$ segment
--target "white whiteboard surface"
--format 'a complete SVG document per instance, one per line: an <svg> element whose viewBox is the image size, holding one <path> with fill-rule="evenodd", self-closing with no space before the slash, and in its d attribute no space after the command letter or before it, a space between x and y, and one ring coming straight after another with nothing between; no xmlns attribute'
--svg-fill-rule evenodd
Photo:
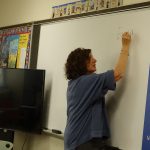
<svg viewBox="0 0 150 150"><path fill-rule="evenodd" d="M118 59L121 47L121 34L125 31L133 31L133 38L130 50L130 55L125 78L117 84L117 89L114 93L110 93L107 98L108 106L108 110L110 118L110 123L112 138L112 144L126 150L141 150L142 139L144 118L147 89L148 76L150 60L150 9L143 9L141 10L131 11L84 18L77 19L42 25L41 28L39 48L38 59L38 69L46 69L45 98L47 102L45 109L48 108L46 119L46 127L50 129L58 129L64 132L66 121L66 97L67 81L64 75L64 67L68 54L77 47L91 48L93 53L97 60L97 73L99 73L111 69L113 69Z"/></svg>

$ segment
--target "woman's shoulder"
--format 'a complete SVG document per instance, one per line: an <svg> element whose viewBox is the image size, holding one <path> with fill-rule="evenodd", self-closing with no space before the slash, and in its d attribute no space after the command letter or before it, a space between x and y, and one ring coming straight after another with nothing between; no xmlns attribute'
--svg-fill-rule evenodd
<svg viewBox="0 0 150 150"><path fill-rule="evenodd" d="M112 70L107 70L107 71L100 73L93 73L86 75L81 76L80 79L85 80L100 80L98 79L102 80L106 78L107 77L109 77L113 75L114 73L114 71Z"/></svg>
<svg viewBox="0 0 150 150"><path fill-rule="evenodd" d="M86 74L81 76L76 79L68 81L70 82L68 83L73 83L74 82L75 83L76 82L89 81L89 82L94 80L101 79L101 80L105 78L107 76L109 76L109 74L113 74L113 70L109 70L101 73L96 73Z"/></svg>

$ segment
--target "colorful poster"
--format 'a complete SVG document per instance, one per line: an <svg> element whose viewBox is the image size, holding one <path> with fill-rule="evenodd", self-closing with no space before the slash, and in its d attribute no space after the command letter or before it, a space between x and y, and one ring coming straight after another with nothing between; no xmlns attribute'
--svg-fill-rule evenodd
<svg viewBox="0 0 150 150"><path fill-rule="evenodd" d="M89 11L93 11L95 8L95 0L89 0L88 12Z"/></svg>
<svg viewBox="0 0 150 150"><path fill-rule="evenodd" d="M98 10L105 9L105 0L98 0Z"/></svg>
<svg viewBox="0 0 150 150"><path fill-rule="evenodd" d="M9 51L8 66L10 68L15 68L16 67L16 63L17 55L18 47L19 35L13 35L9 37L9 43L10 41L9 46Z"/></svg>
<svg viewBox="0 0 150 150"><path fill-rule="evenodd" d="M24 68L25 66L25 62L26 54L28 43L29 37L29 33L25 33L27 34L20 34L19 42L18 47L17 62L16 68Z"/></svg>
<svg viewBox="0 0 150 150"><path fill-rule="evenodd" d="M118 5L118 0L111 0L111 8L117 7Z"/></svg>
<svg viewBox="0 0 150 150"><path fill-rule="evenodd" d="M24 68L27 68L25 69L29 68L30 64L30 53L31 41L30 43L31 39L31 34L30 32L29 36L27 48L26 53L25 64Z"/></svg>
<svg viewBox="0 0 150 150"><path fill-rule="evenodd" d="M30 57L30 53L31 39L32 26L20 26L22 27L17 27L5 29L0 30L0 67L7 67L14 68L16 64L16 52L18 51L16 45L17 47L17 40L19 36L19 40L22 39L22 35L25 34L29 37L27 43L24 50L24 47L23 50L20 48L20 51L22 51L22 55L26 55L24 59L23 57L22 63L25 59L25 68L29 68ZM21 58L18 55L19 59ZM24 51L25 49L25 53Z"/></svg>
<svg viewBox="0 0 150 150"><path fill-rule="evenodd" d="M89 1L83 0L81 2L82 4L81 9L81 13L85 13L89 11L88 10Z"/></svg>
<svg viewBox="0 0 150 150"><path fill-rule="evenodd" d="M5 67L3 68L7 67L8 62L9 50L9 42L10 44L9 38L11 37L7 36L3 36L2 39L1 43L1 47L0 48L1 48L0 53L0 67Z"/></svg>
<svg viewBox="0 0 150 150"><path fill-rule="evenodd" d="M32 26L28 26L27 31L27 32L29 35L28 39L28 43L26 53L25 66L23 67L27 69L28 67L29 69L30 63L30 59L31 45L31 34L33 27Z"/></svg>
<svg viewBox="0 0 150 150"><path fill-rule="evenodd" d="M2 41L3 32L4 31L0 30L0 46Z"/></svg>
<svg viewBox="0 0 150 150"><path fill-rule="evenodd" d="M147 97L145 111L145 117L144 124L143 135L142 150L150 150L150 70L149 73L149 77L148 84Z"/></svg>

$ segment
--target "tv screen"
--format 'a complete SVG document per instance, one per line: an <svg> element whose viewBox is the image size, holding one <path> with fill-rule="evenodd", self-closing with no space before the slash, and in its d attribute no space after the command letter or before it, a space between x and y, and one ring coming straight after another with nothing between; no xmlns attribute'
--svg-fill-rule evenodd
<svg viewBox="0 0 150 150"><path fill-rule="evenodd" d="M46 70L26 69L16 69L4 68L0 68L0 128L16 130L29 131L27 132L41 133L42 129L42 115L43 109L44 93L45 71Z"/></svg>

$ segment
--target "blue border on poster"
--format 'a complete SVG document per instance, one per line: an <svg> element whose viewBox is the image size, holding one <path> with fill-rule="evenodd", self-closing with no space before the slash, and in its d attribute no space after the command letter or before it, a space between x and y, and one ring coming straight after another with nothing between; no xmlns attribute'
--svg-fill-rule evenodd
<svg viewBox="0 0 150 150"><path fill-rule="evenodd" d="M143 137L142 146L142 150L150 150L150 68L149 70L149 75L148 84L147 97L145 111L145 118L144 122Z"/></svg>

